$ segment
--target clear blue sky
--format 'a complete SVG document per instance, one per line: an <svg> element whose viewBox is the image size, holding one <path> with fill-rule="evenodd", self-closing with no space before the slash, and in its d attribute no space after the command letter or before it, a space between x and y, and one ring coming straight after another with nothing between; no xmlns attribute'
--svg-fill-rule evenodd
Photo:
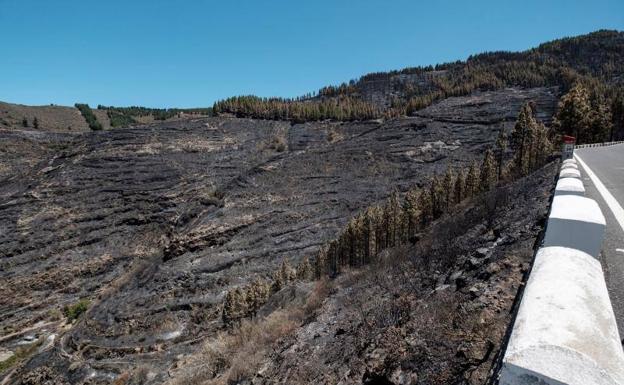
<svg viewBox="0 0 624 385"><path fill-rule="evenodd" d="M295 96L371 72L464 59L470 54L490 50L524 50L551 39L586 33L600 28L624 30L624 0L572 0L474 1L310 0L200 1L120 0L0 0L0 100L28 104L72 104L77 101L111 105L142 105L154 107L186 107L211 105L216 99L239 94L256 94L262 96Z"/></svg>

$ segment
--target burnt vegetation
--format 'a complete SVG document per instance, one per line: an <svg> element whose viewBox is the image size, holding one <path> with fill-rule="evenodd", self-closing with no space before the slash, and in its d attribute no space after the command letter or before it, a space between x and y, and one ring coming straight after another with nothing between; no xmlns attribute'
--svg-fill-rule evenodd
<svg viewBox="0 0 624 385"><path fill-rule="evenodd" d="M323 245L312 259L313 266L306 256L294 270L286 259L268 280L257 280L244 287L238 287L228 292L223 306L222 319L226 325L231 325L246 317L254 316L259 308L264 305L271 295L295 280L321 279L336 276L345 269L362 267L376 262L382 251L418 242L423 232L435 221L467 200L478 200L489 213L489 224L493 221L502 196L498 196L496 192L512 182L528 175L544 166L550 159L553 150L548 129L535 117L531 102L522 107L510 137L510 146L513 155L507 160L508 139L504 130L500 131L493 149L487 149L480 163L474 162L466 169L456 169L449 166L443 175L434 175L426 186L410 188L402 197L397 191L392 192L386 202L367 208L350 220L343 230L332 240Z"/></svg>
<svg viewBox="0 0 624 385"><path fill-rule="evenodd" d="M96 112L80 104L84 116L109 117L112 127L138 126L89 134L0 131L4 146L0 145L0 223L8 230L0 234L0 300L2 336L0 347L15 353L0 365L4 383L167 384L483 384L496 376L495 367L518 293L529 268L533 249L543 228L557 167L553 160L562 134L575 134L581 143L622 135L622 33L602 31L589 35L552 42L522 53L497 52L477 55L463 62L366 75L359 79L295 99L236 97L217 102L213 111L99 106ZM20 113L14 121L31 126L34 114ZM44 129L50 120L38 114Z"/></svg>
<svg viewBox="0 0 624 385"><path fill-rule="evenodd" d="M229 113L239 117L290 120L295 122L324 120L328 119L346 121L374 119L384 117L410 116L437 101L450 97L467 95L477 90L497 90L509 87L559 87L563 94L582 86L585 91L584 99L594 114L599 116L600 122L583 124L583 131L577 133L581 142L617 140L624 137L622 107L624 91L621 83L613 80L624 77L624 33L605 30L582 36L556 40L523 52L489 52L471 56L467 60L422 67L406 68L402 70L364 75L358 80L336 86L327 86L320 89L317 95L309 95L295 99L273 98L262 98L255 96L239 96L216 102L213 108L215 114ZM377 84L381 84L385 94L375 98Z"/></svg>

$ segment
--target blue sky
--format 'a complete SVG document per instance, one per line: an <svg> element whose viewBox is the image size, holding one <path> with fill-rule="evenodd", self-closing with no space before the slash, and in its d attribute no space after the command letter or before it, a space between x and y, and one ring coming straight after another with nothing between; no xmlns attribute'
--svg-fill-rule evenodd
<svg viewBox="0 0 624 385"><path fill-rule="evenodd" d="M262 96L297 96L330 84L337 84L367 73L463 59L473 53L495 50L524 50L547 40L605 29L624 30L624 0L459 1L323 0L305 1L287 0L225 1L108 0L104 1L72 0L0 0L0 100L26 104L54 104L70 105L78 101L96 105L141 105L155 107L180 107L209 106L217 99L240 94L256 94Z"/></svg>

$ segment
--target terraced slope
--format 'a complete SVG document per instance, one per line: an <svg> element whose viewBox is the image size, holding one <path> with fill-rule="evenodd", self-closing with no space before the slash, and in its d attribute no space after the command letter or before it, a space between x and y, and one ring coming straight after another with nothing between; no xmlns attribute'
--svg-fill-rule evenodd
<svg viewBox="0 0 624 385"><path fill-rule="evenodd" d="M38 338L47 341L24 368L3 374L15 382L20 378L51 379L73 383L106 383L124 371L137 366L145 367L153 384L165 381L169 369L182 357L196 350L200 341L222 328L218 307L227 289L268 273L285 257L296 260L313 252L359 210L386 197L392 189L423 183L433 172L442 172L447 164L466 165L491 145L501 127L510 127L523 101L536 100L541 115L551 117L556 103L555 89L506 90L451 99L422 111L421 116L384 122L297 124L228 118L211 118L155 124L138 128L78 134L49 134L24 131L0 131L0 303L0 346L13 352L18 345ZM65 325L58 311L83 297L92 300L87 315L75 325Z"/></svg>

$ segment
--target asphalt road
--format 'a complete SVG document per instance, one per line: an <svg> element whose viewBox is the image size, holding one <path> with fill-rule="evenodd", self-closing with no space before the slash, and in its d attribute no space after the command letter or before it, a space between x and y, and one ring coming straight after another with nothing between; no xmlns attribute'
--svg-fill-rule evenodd
<svg viewBox="0 0 624 385"><path fill-rule="evenodd" d="M599 180L603 186L593 181L585 167L579 161L579 166L586 191L586 196L597 201L605 217L607 224L606 234L601 255L601 260L611 300L617 321L620 337L624 339L624 212L622 208L624 204L624 144L611 146L579 149L575 150L575 154Z"/></svg>

